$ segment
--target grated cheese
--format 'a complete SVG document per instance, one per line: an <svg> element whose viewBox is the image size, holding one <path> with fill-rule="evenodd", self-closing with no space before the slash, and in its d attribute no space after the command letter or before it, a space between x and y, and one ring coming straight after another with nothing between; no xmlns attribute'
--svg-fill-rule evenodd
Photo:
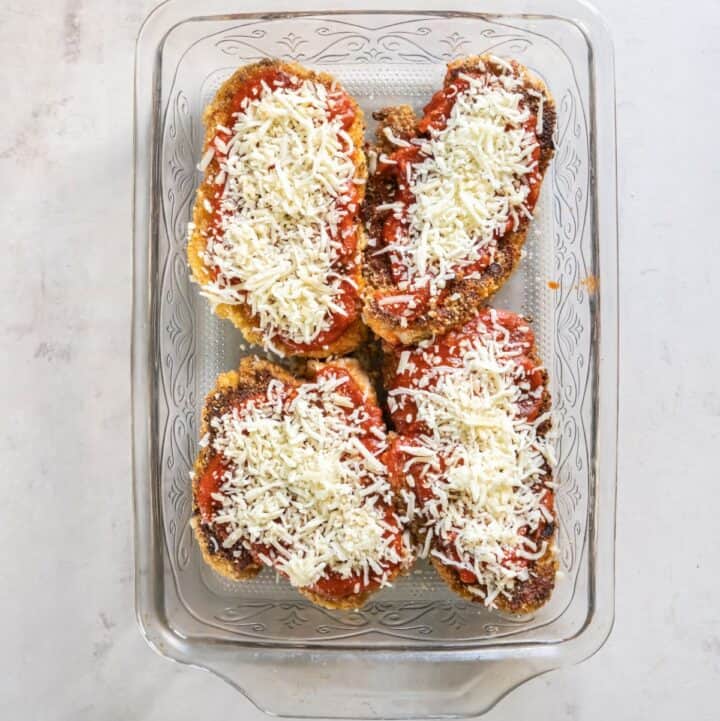
<svg viewBox="0 0 720 721"><path fill-rule="evenodd" d="M345 403L338 403L338 389L348 379L330 374L312 383L301 384L294 397L279 380L269 385L265 397L210 421L215 434L212 447L231 463L217 496L221 506L212 522L227 526L228 535L223 545L229 548L240 541L268 548L265 562L285 574L296 587L313 587L329 570L345 578L355 575L387 581L389 568L407 561L408 547L398 552L391 531L401 528L394 514L395 527L387 523L386 508L392 497L386 468L378 456L385 448L385 432L377 429L375 434L382 436L373 453L362 443L364 431L347 413Z"/></svg>
<svg viewBox="0 0 720 721"><path fill-rule="evenodd" d="M201 172L204 172L210 163L214 156L214 149L211 145L205 152L200 162L197 167Z"/></svg>
<svg viewBox="0 0 720 721"><path fill-rule="evenodd" d="M538 147L536 134L525 127L531 113L524 100L522 81L510 65L498 60L499 75L460 75L470 86L457 94L446 125L443 129L430 131L430 138L421 147L424 159L408 166L407 185L415 200L406 210L407 231L389 245L399 266L407 271L401 280L414 288L429 286L434 296L463 268L474 263L486 252L494 255L496 240L504 234L510 220L516 228L520 217L531 217L525 204L530 191L527 179L536 165L532 155Z"/></svg>
<svg viewBox="0 0 720 721"><path fill-rule="evenodd" d="M279 334L293 342L310 343L331 324L332 313L347 314L340 302L347 279L335 271L342 242L340 226L344 213L339 204L350 202L356 169L352 160L353 143L338 117L327 115L333 96L322 84L306 80L295 87L264 87L258 98L248 100L236 115L229 139L214 138L215 149L224 154L216 180L222 187L220 199L220 227L209 237L203 259L207 267L218 270L217 278L204 284L202 293L215 304L247 305L266 339Z"/></svg>
<svg viewBox="0 0 720 721"><path fill-rule="evenodd" d="M416 300L415 295L403 294L398 294L396 295L391 295L385 296L379 299L378 305L382 306L386 305L410 303Z"/></svg>
<svg viewBox="0 0 720 721"><path fill-rule="evenodd" d="M392 144L399 147L411 147L411 143L406 140L395 136L393 132L391 127L386 126L383 128L383 132L387 140Z"/></svg>
<svg viewBox="0 0 720 721"><path fill-rule="evenodd" d="M425 432L411 439L401 436L397 448L411 459L405 465L417 475L418 463L423 456L436 460L421 467L420 474L434 496L414 511L431 524L427 535L433 534L435 546L426 536L421 556L433 555L444 563L475 574L478 581L473 586L491 607L499 595L509 596L517 581L529 580L528 566L517 559L536 560L547 552L547 542L538 547L526 534L553 518L541 501L552 484L549 477L554 460L551 442L537 431L548 419L548 413L530 422L516 410L524 395L519 383L525 378L525 369L516 362L524 347L511 342L505 330L492 314L489 328L478 322L478 336L465 336L458 342L453 358L442 360L438 345L412 351L412 355L429 364L422 377L388 391L400 416L412 407L414 417L424 426ZM456 557L450 557L446 549L453 548ZM408 360L401 356L399 364L406 365Z"/></svg>

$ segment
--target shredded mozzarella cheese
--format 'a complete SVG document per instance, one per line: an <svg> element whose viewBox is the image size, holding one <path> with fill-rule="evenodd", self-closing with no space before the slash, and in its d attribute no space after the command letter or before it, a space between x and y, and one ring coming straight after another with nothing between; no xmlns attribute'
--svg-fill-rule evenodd
<svg viewBox="0 0 720 721"><path fill-rule="evenodd" d="M283 572L296 587L311 587L330 571L344 578L359 575L386 583L390 567L405 562L406 549L399 552L395 544L396 528L387 523L386 506L393 499L385 465L378 459L386 444L385 432L375 428L374 436L381 436L373 453L362 442L363 431L360 425L368 414L360 407L348 415L346 397L337 391L348 379L332 375L301 385L293 398L279 381L269 385L266 397L210 421L215 433L213 448L231 464L215 497L222 505L213 522L226 525L229 533L223 545L228 548L241 541L269 548L268 564Z"/></svg>
<svg viewBox="0 0 720 721"><path fill-rule="evenodd" d="M525 204L530 190L526 179L536 165L533 155L538 146L536 134L525 126L531 115L522 93L522 82L509 65L504 74L460 75L469 87L457 94L445 128L431 131L429 139L421 147L425 159L409 166L408 186L415 200L407 209L407 230L389 244L395 259L407 271L401 283L414 288L429 285L434 295L464 267L473 264L486 252L494 253L496 239L503 235L510 221L516 228L522 217L530 217L530 211Z"/></svg>
<svg viewBox="0 0 720 721"><path fill-rule="evenodd" d="M226 142L216 137L216 148L223 154L218 175L222 178L220 229L209 236L203 260L207 267L217 270L217 278L203 285L203 292L214 304L247 305L267 338L280 334L293 342L309 343L330 325L332 313L347 315L339 299L346 279L335 269L342 242L340 205L349 201L356 170L352 160L353 142L337 116L329 116L329 102L338 91L329 91L321 83L305 80L296 87L264 87L258 98L244 102Z"/></svg>
<svg viewBox="0 0 720 721"><path fill-rule="evenodd" d="M517 581L529 580L528 565L517 559L533 560L542 557L548 549L545 541L538 547L527 535L552 517L542 502L551 484L549 474L554 461L551 442L537 428L548 420L547 413L531 423L516 410L523 395L521 387L525 370L515 362L522 349L497 336L502 328L496 327L471 339L463 338L451 360L443 361L437 353L437 346L412 351L431 365L420 380L389 391L400 414L411 408L428 431L398 447L409 458L403 470L407 473L421 467L421 474L434 495L417 510L430 525L435 542L433 549L427 539L422 554L431 554L447 565L473 573L478 583L472 585L488 606L492 606L499 594L509 596ZM451 557L444 550L452 547L457 557ZM407 365L408 359L402 356L398 367Z"/></svg>

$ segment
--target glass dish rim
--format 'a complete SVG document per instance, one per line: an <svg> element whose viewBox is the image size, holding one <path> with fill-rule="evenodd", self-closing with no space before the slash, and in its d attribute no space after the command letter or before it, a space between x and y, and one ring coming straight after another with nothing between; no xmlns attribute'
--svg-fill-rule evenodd
<svg viewBox="0 0 720 721"><path fill-rule="evenodd" d="M559 641L507 641L500 645L490 643L454 648L447 646L372 648L312 645L312 652L327 655L359 654L400 656L429 653L435 660L449 654L453 659L516 656L519 649L539 654L560 649L575 657L571 647L580 645L578 660L598 650L611 630L614 615L613 590L617 425L617 364L618 342L617 297L617 229L616 212L614 86L611 41L602 21L592 7L577 0L557 0L550 5L538 0L494 0L484 3L483 12L472 11L471 3L460 0L444 10L417 10L409 0L396 0L390 10L379 0L351 0L340 10L330 10L316 0L306 0L301 11L285 0L267 0L260 9L258 0L247 2L241 12L227 0L205 0L201 17L227 20L276 17L289 18L320 14L335 16L368 12L379 15L463 15L490 18L504 17L551 18L572 23L585 36L590 56L592 117L591 156L594 169L595 201L589 212L595 213L596 233L604 238L599 263L601 290L599 294L599 353L596 359L599 397L595 399L598 422L596 442L603 469L595 484L600 488L590 513L588 552L596 554L593 598L601 601L591 605L584 624L573 636ZM162 553L152 508L147 497L147 477L153 462L156 441L150 430L149 417L153 396L154 307L149 269L151 209L150 192L154 185L157 158L149 164L156 127L141 121L141 114L155 122L154 104L145 107L146 99L156 100L157 88L152 81L161 57L161 46L169 32L184 22L200 19L199 15L185 15L194 3L181 0L166 0L148 15L138 34L135 73L134 180L133 226L134 234L132 369L133 471L136 612L140 628L148 643L168 657L191 663L177 643L176 633L165 617L156 582L148 572L149 552ZM238 650L286 653L305 652L301 643L267 645L260 642L192 637L195 647L214 648L226 645ZM613 111L610 119L598 112L598 98L608 101ZM604 576L597 562L598 549L607 568ZM150 51L154 60L150 70L142 64ZM604 173L596 172L602 161ZM605 231L598 233L601 220Z"/></svg>

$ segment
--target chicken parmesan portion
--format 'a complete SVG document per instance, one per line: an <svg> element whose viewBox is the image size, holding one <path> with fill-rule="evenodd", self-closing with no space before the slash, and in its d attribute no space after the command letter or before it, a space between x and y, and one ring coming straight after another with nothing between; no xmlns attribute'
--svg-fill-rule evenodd
<svg viewBox="0 0 720 721"><path fill-rule="evenodd" d="M274 569L304 595L325 608L360 608L371 594L388 585L412 563L411 540L400 518L397 496L384 461L387 444L386 429L372 387L356 361L347 359L309 365L307 378L298 379L272 363L251 357L244 359L237 371L221 375L214 391L208 397L203 415L203 438L194 471L193 490L195 509L193 525L206 561L221 574L237 579L247 578L266 566Z"/></svg>
<svg viewBox="0 0 720 721"><path fill-rule="evenodd" d="M267 61L240 68L221 88L205 112L206 137L200 167L205 176L198 190L189 231L188 256L193 276L219 316L230 319L250 341L282 355L325 357L352 351L364 337L360 313L360 254L365 239L358 219L367 175L363 147L364 118L357 104L331 76L306 69L294 63Z"/></svg>
<svg viewBox="0 0 720 721"><path fill-rule="evenodd" d="M390 343L412 343L466 322L481 306L484 300L506 281L519 259L544 175L553 154L554 103L545 84L519 63L484 54L454 61L448 67L443 86L432 98L418 119L408 105L384 109L375 115L379 123L376 146L371 151L372 161L365 215L369 238L365 254L365 321L376 333Z"/></svg>
<svg viewBox="0 0 720 721"><path fill-rule="evenodd" d="M399 487L420 555L429 559L449 586L463 597L491 607L522 615L536 610L551 597L557 568L553 464L548 376L536 353L534 336L525 318L506 311L485 309L461 328L437 339L395 351L388 357L385 371L389 410L397 432L386 455L392 483Z"/></svg>

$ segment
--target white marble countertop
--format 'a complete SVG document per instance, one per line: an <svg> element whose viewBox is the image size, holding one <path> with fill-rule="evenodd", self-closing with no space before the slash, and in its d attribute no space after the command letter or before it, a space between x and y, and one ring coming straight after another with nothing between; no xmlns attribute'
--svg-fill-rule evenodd
<svg viewBox="0 0 720 721"><path fill-rule="evenodd" d="M133 608L129 415L132 64L134 37L153 0L0 0L0 75L5 98L0 133L0 197L9 254L0 267L3 420L0 440L6 472L0 526L3 554L0 611L5 662L0 679L0 717L17 719L92 720L260 719L265 717L217 677L163 661L146 646L136 626ZM720 440L720 345L716 308L720 307L720 259L716 228L720 228L717 65L720 61L720 7L715 0L693 2L598 0L616 41L621 259L622 361L617 558L617 604L615 630L605 647L586 664L536 679L511 694L484 718L490 721L536 718L556 721L718 719L717 690L720 681L720 563L717 512L720 490L716 458Z"/></svg>

